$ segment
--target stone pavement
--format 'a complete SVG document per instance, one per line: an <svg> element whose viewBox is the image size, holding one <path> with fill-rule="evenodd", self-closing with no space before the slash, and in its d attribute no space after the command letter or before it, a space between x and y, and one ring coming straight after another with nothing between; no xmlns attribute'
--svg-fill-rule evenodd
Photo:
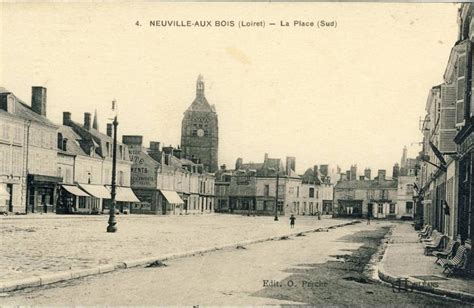
<svg viewBox="0 0 474 308"><path fill-rule="evenodd" d="M0 231L2 235L0 249L0 283L64 272L90 269L110 265L127 260L141 260L159 255L173 254L276 236L318 228L331 226L349 222L349 220L337 219L325 219L319 220L315 217L297 217L295 229L289 229L288 217L281 217L278 222L274 222L272 217L252 217L232 215L149 216L145 215L117 215L118 233L105 233L108 215L90 216L59 216L47 215L24 216L0 217Z"/></svg>
<svg viewBox="0 0 474 308"><path fill-rule="evenodd" d="M423 246L418 239L418 235L411 223L398 223L394 228L390 239L387 245L384 256L379 266L379 277L383 280L390 283L394 282L398 278L408 278L411 286L415 285L415 289L424 291L470 301L474 301L474 278L464 277L462 278L453 276L448 278L443 273L443 268L435 263L436 258L433 256L425 256Z"/></svg>

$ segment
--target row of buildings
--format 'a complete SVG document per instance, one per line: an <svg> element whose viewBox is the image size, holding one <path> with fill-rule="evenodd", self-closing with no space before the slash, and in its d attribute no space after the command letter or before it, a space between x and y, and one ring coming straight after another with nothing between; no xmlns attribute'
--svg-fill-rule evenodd
<svg viewBox="0 0 474 308"><path fill-rule="evenodd" d="M253 215L277 215L292 214L299 215L332 214L333 189L337 173L330 169L328 165L315 166L309 169L302 175L298 175L295 171L296 158L287 156L285 166L281 159L269 158L266 153L262 163L244 163L242 158L238 158L234 169L228 169L224 164L215 174L216 211L223 213L235 213Z"/></svg>
<svg viewBox="0 0 474 308"><path fill-rule="evenodd" d="M451 50L444 73L442 83L433 87L429 91L426 106L426 113L421 128L423 136L423 148L418 158L419 162L419 173L417 179L417 185L418 197L416 201L420 208L420 215L424 223L433 225L435 229L446 234L451 238L456 238L459 234L463 242L474 239L474 182L473 178L474 160L474 97L472 97L472 74L474 67L473 59L474 33L473 4L465 3L459 8L458 19L459 30L457 40Z"/></svg>
<svg viewBox="0 0 474 308"><path fill-rule="evenodd" d="M196 83L196 97L184 114L181 129L181 146L162 146L158 141L151 141L148 148L143 143L143 137L138 135L123 135L116 148L117 164L116 177L117 191L116 198L120 211L141 214L185 214L211 212L274 215L277 202L280 214L313 215L317 213L332 214L333 187L339 177L340 170L330 169L328 165L314 166L301 175L295 174L295 157L287 157L285 167L280 159L265 157L263 163L244 163L241 158L237 159L235 169L229 170L224 166L218 169L218 119L214 105L210 105L205 96L205 85L201 75ZM52 123L47 116L47 88L33 86L31 104L26 103L4 88L0 89L0 200L0 212L15 213L50 212L63 213L102 213L110 206L113 145L113 123L107 123L105 134L99 130L97 114L85 113L82 122L74 121L70 112L63 112L62 124Z"/></svg>
<svg viewBox="0 0 474 308"><path fill-rule="evenodd" d="M33 86L31 104L27 104L10 91L0 87L0 212L13 213L51 212L62 213L101 213L110 206L113 145L113 133L112 124L108 122L105 133L99 132L97 114L92 119L91 114L86 112L82 123L74 121L70 112L64 112L62 124L52 123L47 116L47 88ZM151 142L148 149L142 146L142 136L123 136L123 142L118 142L116 149L117 162L116 177L117 190L116 199L120 210L134 213L175 214L193 212L212 212L214 207L214 175L209 172L217 163L217 118L214 107L209 106L204 96L204 82L198 77L196 98L185 114L183 121L183 148L161 147L159 142ZM203 140L194 147L192 137ZM207 150L213 155L204 155ZM199 159L194 153L202 155Z"/></svg>
<svg viewBox="0 0 474 308"><path fill-rule="evenodd" d="M392 177L387 177L386 170L378 170L377 175L372 179L371 170L366 168L363 175L358 176L356 164L350 167L352 168L342 175L340 181L334 186L334 216L343 217L362 217L383 218L408 219L413 219L416 211L414 203L415 189L416 160L407 158L407 150L405 146L400 165L397 163L393 166Z"/></svg>

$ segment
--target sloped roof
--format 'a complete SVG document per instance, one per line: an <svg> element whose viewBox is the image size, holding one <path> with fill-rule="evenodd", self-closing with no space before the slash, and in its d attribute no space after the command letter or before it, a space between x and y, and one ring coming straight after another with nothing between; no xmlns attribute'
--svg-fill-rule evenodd
<svg viewBox="0 0 474 308"><path fill-rule="evenodd" d="M104 134L97 130L93 128L91 128L88 130L78 123L71 121L70 124L75 133L80 136L81 143L79 142L82 149L86 154L89 154L90 148L93 144L95 148L95 153L103 157L107 157L107 153L104 153L106 146L106 142L112 145L113 143L113 138ZM128 161L129 159L129 155L128 151L125 151L125 156L123 160ZM126 146L121 143L117 139L117 145L122 146ZM117 159L121 159L118 156Z"/></svg>
<svg viewBox="0 0 474 308"><path fill-rule="evenodd" d="M319 176L316 177L314 173L314 170L310 168L309 167L301 177L303 183L314 183L319 184L322 182Z"/></svg>
<svg viewBox="0 0 474 308"><path fill-rule="evenodd" d="M248 169L258 170L262 168L263 167L263 163L255 163L251 162L249 163L243 163L240 168L241 169L250 170Z"/></svg>
<svg viewBox="0 0 474 308"><path fill-rule="evenodd" d="M57 125L50 121L47 117L40 115L31 109L31 107L20 99L10 91L3 87L0 87L0 95L5 94L12 94L15 98L15 109L13 115L27 120L33 121L44 125L52 127L57 127Z"/></svg>
<svg viewBox="0 0 474 308"><path fill-rule="evenodd" d="M193 102L192 103L188 108L186 111L187 112L195 111L204 112L211 112L215 113L215 108L213 109L209 103L204 95L197 95Z"/></svg>
<svg viewBox="0 0 474 308"><path fill-rule="evenodd" d="M215 113L215 107L210 105L205 96L204 91L204 85L203 76L199 74L197 81L196 97L192 103L188 108L185 113L198 111L196 112L210 112Z"/></svg>
<svg viewBox="0 0 474 308"><path fill-rule="evenodd" d="M64 125L60 125L57 132L62 134L63 139L67 138L68 140L66 144L66 151L60 150L58 148L58 152L76 155L88 156L80 146L81 137L76 133L74 132L72 128Z"/></svg>
<svg viewBox="0 0 474 308"><path fill-rule="evenodd" d="M397 181L395 180L384 180L380 181L376 180L368 180L364 181L358 180L354 180L356 181L339 181L335 186L336 189L382 189L397 188Z"/></svg>

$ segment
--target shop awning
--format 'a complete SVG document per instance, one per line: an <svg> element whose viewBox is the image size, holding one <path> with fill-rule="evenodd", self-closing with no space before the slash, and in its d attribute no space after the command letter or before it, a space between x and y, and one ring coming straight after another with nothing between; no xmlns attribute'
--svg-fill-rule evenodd
<svg viewBox="0 0 474 308"><path fill-rule="evenodd" d="M174 191L160 190L163 195L170 204L184 204L184 202L177 193L178 192Z"/></svg>
<svg viewBox="0 0 474 308"><path fill-rule="evenodd" d="M111 199L111 197L110 193L105 186L101 185L83 184L79 184L80 187L93 197L105 199Z"/></svg>
<svg viewBox="0 0 474 308"><path fill-rule="evenodd" d="M10 199L10 195L5 189L3 186L0 186L0 200L8 200Z"/></svg>
<svg viewBox="0 0 474 308"><path fill-rule="evenodd" d="M70 193L74 195L79 196L90 197L90 195L85 192L78 187L77 186L67 185L62 185L63 188Z"/></svg>
<svg viewBox="0 0 474 308"><path fill-rule="evenodd" d="M116 201L123 202L140 202L140 201L136 196L130 187L128 187L116 186ZM108 185L106 186L109 191L110 196L111 186Z"/></svg>

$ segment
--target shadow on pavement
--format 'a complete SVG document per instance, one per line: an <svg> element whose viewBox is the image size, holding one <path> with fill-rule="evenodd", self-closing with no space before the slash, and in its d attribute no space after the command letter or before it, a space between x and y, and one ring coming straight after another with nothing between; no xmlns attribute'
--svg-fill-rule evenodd
<svg viewBox="0 0 474 308"><path fill-rule="evenodd" d="M299 264L300 268L290 268L285 271L292 274L283 280L264 287L251 296L283 300L314 305L337 305L341 306L390 304L399 305L411 305L451 306L455 303L458 307L460 303L446 299L418 293L396 293L390 288L368 279L364 274L364 269L371 257L375 253L380 241L389 230L389 227L384 227L371 231L363 231L342 237L338 241L357 242L364 244L357 249L352 250L352 254L344 254L333 256L337 259L321 264Z"/></svg>

